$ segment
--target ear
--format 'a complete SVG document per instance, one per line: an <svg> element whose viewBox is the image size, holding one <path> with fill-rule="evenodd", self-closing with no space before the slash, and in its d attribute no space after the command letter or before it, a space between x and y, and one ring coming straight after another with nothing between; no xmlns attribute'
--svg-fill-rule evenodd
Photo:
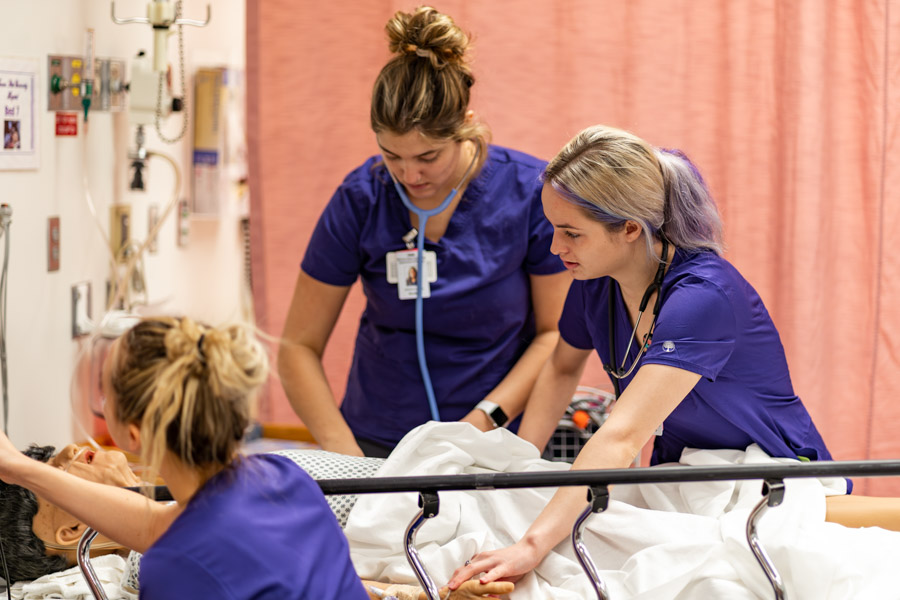
<svg viewBox="0 0 900 600"><path fill-rule="evenodd" d="M627 242L633 242L640 238L644 228L637 222L632 220L627 220L622 231Z"/></svg>
<svg viewBox="0 0 900 600"><path fill-rule="evenodd" d="M87 527L85 524L79 521L71 521L58 527L55 531L54 539L57 544L64 546L76 546Z"/></svg>
<svg viewBox="0 0 900 600"><path fill-rule="evenodd" d="M464 120L466 124L469 124L473 122L475 118L475 114L474 110L470 109L466 111Z"/></svg>
<svg viewBox="0 0 900 600"><path fill-rule="evenodd" d="M122 449L135 454L140 454L141 442L140 425L133 423L129 423L126 428L127 434L127 439L126 443L128 447Z"/></svg>

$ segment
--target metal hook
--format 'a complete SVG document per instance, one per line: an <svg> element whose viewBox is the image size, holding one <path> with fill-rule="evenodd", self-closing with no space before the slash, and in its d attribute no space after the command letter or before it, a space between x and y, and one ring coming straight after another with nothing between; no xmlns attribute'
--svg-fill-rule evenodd
<svg viewBox="0 0 900 600"><path fill-rule="evenodd" d="M433 580L427 573L420 559L414 544L417 531L425 521L437 515L439 511L439 495L435 492L420 492L418 503L421 509L408 526L405 535L406 544L405 551L408 562L414 571L419 582L426 594L428 600L440 600L438 589Z"/></svg>
<svg viewBox="0 0 900 600"><path fill-rule="evenodd" d="M608 508L609 500L609 494L608 487L604 485L590 486L587 497L589 505L578 518L573 528L572 541L576 555L583 569L587 575L597 595L600 600L609 600L609 595L606 587L600 578L597 569L590 556L583 542L583 530L587 519L590 515L602 512Z"/></svg>
<svg viewBox="0 0 900 600"><path fill-rule="evenodd" d="M190 25L190 26L205 27L211 21L211 5L207 3L206 10L206 19L203 21L192 19L175 19L168 23L162 22L152 24L164 27ZM112 21L116 24L129 24L133 23L146 24L152 23L149 17L138 17L120 18L116 16L115 7L115 1L111 0L111 15Z"/></svg>
<svg viewBox="0 0 900 600"><path fill-rule="evenodd" d="M762 492L763 498L755 507L751 513L746 526L746 537L751 550L762 568L774 591L776 600L783 600L787 597L783 581L780 575L759 540L757 532L757 525L767 508L779 506L783 502L785 490L784 480L766 480L763 484Z"/></svg>
<svg viewBox="0 0 900 600"><path fill-rule="evenodd" d="M94 570L90 561L90 548L91 544L98 534L97 530L88 527L80 538L76 553L77 563L88 586L96 600L109 600Z"/></svg>

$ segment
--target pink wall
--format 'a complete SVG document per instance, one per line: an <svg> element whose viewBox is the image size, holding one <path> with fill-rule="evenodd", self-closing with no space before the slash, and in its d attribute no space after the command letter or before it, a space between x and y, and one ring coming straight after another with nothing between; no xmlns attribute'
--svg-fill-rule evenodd
<svg viewBox="0 0 900 600"><path fill-rule="evenodd" d="M436 5L474 35L474 109L491 127L496 141L549 159L578 129L600 122L631 130L659 146L680 147L701 167L724 215L729 258L761 293L782 335L796 387L838 459L900 457L900 438L892 430L900 421L898 349L892 339L900 327L900 256L898 252L900 157L900 0L762 0L738 2L703 0L588 0L561 2L455 1ZM377 150L367 122L371 82L388 56L382 27L394 10L409 10L415 5L392 1L314 3L271 0L248 3L248 71L255 300L260 326L279 335L302 253L320 211L345 173ZM338 397L342 393L362 300L355 290L326 351L326 370ZM277 384L271 388L261 414L268 420L295 420ZM860 491L900 494L900 481L860 480ZM584 382L594 384L606 381L595 361Z"/></svg>

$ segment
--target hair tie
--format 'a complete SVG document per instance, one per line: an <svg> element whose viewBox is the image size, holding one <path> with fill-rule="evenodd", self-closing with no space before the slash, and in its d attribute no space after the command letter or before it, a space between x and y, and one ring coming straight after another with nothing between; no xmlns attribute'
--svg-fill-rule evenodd
<svg viewBox="0 0 900 600"><path fill-rule="evenodd" d="M205 365L206 359L203 349L203 342L205 338L205 334L201 334L198 339L197 344L197 348L200 359Z"/></svg>

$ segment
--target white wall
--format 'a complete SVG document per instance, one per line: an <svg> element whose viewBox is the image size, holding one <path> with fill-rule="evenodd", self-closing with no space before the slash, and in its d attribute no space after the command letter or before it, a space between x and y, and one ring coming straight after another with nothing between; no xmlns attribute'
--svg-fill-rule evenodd
<svg viewBox="0 0 900 600"><path fill-rule="evenodd" d="M61 445L80 438L74 423L69 391L76 359L84 342L71 337L71 285L90 280L93 294L92 318L102 317L106 282L109 276L108 253L85 201L84 174L104 231L109 229L109 205L115 201L132 204L132 236L146 239L148 206L153 202L163 209L173 195L174 174L166 162L153 158L145 175L146 192L129 191L127 151L133 142L133 130L124 113L92 112L87 134L80 120L78 137L55 138L53 113L47 111L47 54L82 55L86 27L94 28L96 56L129 60L140 49L152 50L150 25L114 25L108 0L0 0L0 57L36 58L39 66L38 119L40 166L37 170L0 171L0 200L13 208L9 267L7 348L9 375L9 436L19 448L33 442ZM242 259L235 194L226 195L224 216L216 221L192 219L188 246L176 245L176 214L171 215L161 230L157 253L145 256L151 311L188 314L212 323L241 318L246 310L241 297ZM210 25L203 29L185 28L185 56L188 78L198 66L228 66L243 69L245 51L244 4L242 0L214 0ZM147 135L147 149L169 154L179 163L183 176L180 197L191 197L191 128L183 141L170 146L160 141L152 128ZM61 266L57 272L47 272L46 236L48 216L61 217ZM146 0L117 0L117 16L145 16ZM201 0L184 0L184 17L203 20L207 3ZM177 37L170 38L169 57L175 67L175 92L179 95ZM172 137L180 130L182 115L173 115L162 127Z"/></svg>

